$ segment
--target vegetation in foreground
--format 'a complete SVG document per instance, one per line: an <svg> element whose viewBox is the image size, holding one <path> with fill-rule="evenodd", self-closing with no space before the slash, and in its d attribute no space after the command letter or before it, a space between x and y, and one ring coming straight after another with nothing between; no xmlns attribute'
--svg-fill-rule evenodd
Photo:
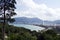
<svg viewBox="0 0 60 40"><path fill-rule="evenodd" d="M58 36L56 32L52 30L48 30L44 32L40 33L42 32L31 31L28 29L27 29L20 27L14 27L16 26L6 24L5 29L5 35L6 37L7 35L6 40L60 40L60 36L59 34ZM2 39L2 24L0 24L0 39Z"/></svg>

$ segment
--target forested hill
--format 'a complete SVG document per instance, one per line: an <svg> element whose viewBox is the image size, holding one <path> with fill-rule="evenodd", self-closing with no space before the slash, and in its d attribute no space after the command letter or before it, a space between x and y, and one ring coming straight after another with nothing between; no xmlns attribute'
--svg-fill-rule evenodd
<svg viewBox="0 0 60 40"><path fill-rule="evenodd" d="M7 39L5 40L37 40L37 36L35 35L38 35L36 31L31 31L31 30L20 27L16 27L12 25L6 25L5 28L5 36L7 36ZM0 24L0 39L2 39L2 24Z"/></svg>
<svg viewBox="0 0 60 40"><path fill-rule="evenodd" d="M5 29L5 36L7 36L6 40L60 40L60 35L56 35L58 34L52 30L48 30L44 32L45 31L38 31L40 32L33 31L29 31L31 30L20 27L14 27L16 26L6 24ZM2 24L0 24L0 39L2 39Z"/></svg>

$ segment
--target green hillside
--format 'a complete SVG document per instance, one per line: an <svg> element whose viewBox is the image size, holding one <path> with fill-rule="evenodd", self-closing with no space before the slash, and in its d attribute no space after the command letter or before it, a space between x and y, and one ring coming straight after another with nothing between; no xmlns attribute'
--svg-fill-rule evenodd
<svg viewBox="0 0 60 40"><path fill-rule="evenodd" d="M20 27L14 27L16 26L6 24L5 29L5 36L7 36L6 40L60 40L60 35L56 35L58 34L52 30L48 30L44 32L40 33L42 32L31 31L31 30ZM0 24L0 39L2 39L2 24Z"/></svg>

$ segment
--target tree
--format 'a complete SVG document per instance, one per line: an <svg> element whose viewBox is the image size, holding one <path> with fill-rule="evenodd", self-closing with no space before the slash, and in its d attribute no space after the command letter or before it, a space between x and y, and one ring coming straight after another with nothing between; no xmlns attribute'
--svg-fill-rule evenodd
<svg viewBox="0 0 60 40"><path fill-rule="evenodd" d="M42 33L43 37L44 35L45 40L58 40L58 36L56 32L53 30L48 30Z"/></svg>
<svg viewBox="0 0 60 40"><path fill-rule="evenodd" d="M3 39L1 40L6 40L4 38L5 28L6 27L4 27L6 23L16 21L10 17L12 17L13 16L17 14L13 11L17 8L15 7L16 1L14 0L0 0L0 22L3 23L2 31L2 35Z"/></svg>
<svg viewBox="0 0 60 40"><path fill-rule="evenodd" d="M0 14L1 18L0 16L1 23L4 19L4 10L5 12L5 21L12 22L15 20L11 18L13 16L17 14L15 13L14 10L15 9L17 8L15 6L16 2L15 0L5 0L5 3L4 0L0 0ZM5 6L5 7L4 8L4 6Z"/></svg>
<svg viewBox="0 0 60 40"><path fill-rule="evenodd" d="M29 32L26 32L22 34L18 33L19 34L10 34L9 38L7 39L12 40L37 40L36 36L32 36Z"/></svg>

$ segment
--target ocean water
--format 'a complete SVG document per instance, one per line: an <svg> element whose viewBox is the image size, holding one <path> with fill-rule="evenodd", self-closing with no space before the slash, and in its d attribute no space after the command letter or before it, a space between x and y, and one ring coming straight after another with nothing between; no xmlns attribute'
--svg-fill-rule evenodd
<svg viewBox="0 0 60 40"><path fill-rule="evenodd" d="M37 26L25 24L9 24L12 25L19 27L23 27L31 30L31 31L36 30L36 31L45 29L45 28Z"/></svg>

